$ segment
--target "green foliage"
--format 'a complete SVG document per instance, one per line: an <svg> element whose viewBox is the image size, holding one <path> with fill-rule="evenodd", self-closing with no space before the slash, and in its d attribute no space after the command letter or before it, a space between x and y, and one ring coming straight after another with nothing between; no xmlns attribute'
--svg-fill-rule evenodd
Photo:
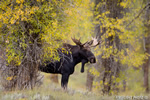
<svg viewBox="0 0 150 100"><path fill-rule="evenodd" d="M6 54L4 56L6 57L7 65L11 65L20 66L26 61L30 62L31 61L37 62L40 58L41 61L51 60L52 61L59 60L57 49L61 47L63 42L70 42L71 37L81 37L82 41L89 40L94 33L94 25L100 25L100 33L105 33L100 36L102 42L100 48L98 47L95 48L95 55L97 56L102 55L102 59L107 59L113 56L115 62L119 62L121 66L138 67L143 64L145 59L148 59L149 54L145 53L143 49L144 48L143 43L144 45L143 38L148 36L147 30L144 24L144 14L134 21L129 24L130 21L132 21L144 5L142 0L123 0L119 5L126 11L120 13L124 16L121 18L113 18L109 17L110 11L104 8L106 10L101 12L98 10L106 5L105 0L96 5L90 0L28 0L1 0L0 3L0 47L4 48ZM121 83L124 80L131 81L126 79L125 74L121 72L117 78L115 75L111 75L112 84L118 83L116 88L121 88L123 87ZM101 76L101 72L100 72L95 68L91 68L90 71L94 76L99 77ZM96 88L102 88L103 83L102 79L97 82L93 82ZM143 91L143 88L139 88L141 84L138 80L138 83L133 87L135 91ZM5 80L10 81L15 77L10 75ZM112 73L112 71L107 71L103 70L107 73ZM119 40L119 45L114 41ZM107 41L111 37L113 37L111 41ZM130 72L135 72L134 74L139 74L133 70ZM102 32L105 27L106 32ZM108 81L103 84L108 85ZM29 59L31 57L30 61L25 59ZM114 43L110 45L112 41ZM113 93L112 89L110 93Z"/></svg>
<svg viewBox="0 0 150 100"><path fill-rule="evenodd" d="M89 3L90 1L85 0L84 4L79 0L72 2L61 0L63 1L50 0L52 1L38 0L29 1L19 0L12 0L14 1L6 0L2 0L0 3L1 3L0 8L1 8L0 13L0 30L1 40L0 40L5 46L7 51L6 55L9 64L12 60L16 61L17 66L21 63L22 56L23 56L21 51L20 48L24 50L28 47L28 43L32 45L34 41L31 41L31 39L26 39L31 36L35 39L39 38L38 39L39 44L42 44L43 52L44 52L42 57L46 59L50 59L51 58L54 60L58 60L57 49L61 46L62 42L67 39L72 37L73 36L84 37L87 39L85 36L91 37L91 31L92 25L91 21L92 13L89 9L90 9ZM13 59L16 57L17 60ZM33 5L31 4L34 3Z"/></svg>
<svg viewBox="0 0 150 100"><path fill-rule="evenodd" d="M22 48L25 52L29 44L34 44L36 38L41 38L41 41L44 43L52 44L56 39L60 40L58 43L54 43L60 45L63 37L59 36L60 32L57 32L59 27L57 24L53 24L57 22L57 21L53 15L53 13L56 13L55 7L53 5L56 5L54 1L52 6L52 4L50 2L40 1L32 1L37 4L30 6L31 2L30 1L26 2L23 0L17 0L12 1L12 2L8 0L7 1L3 0L5 1L1 1L1 23L2 21L1 28L1 36L2 34L1 42L2 40L5 44L6 49L7 53L6 54L8 63L10 63L12 60L16 62L16 63L18 66L21 62L22 54L20 53L25 53L21 50ZM46 52L55 58L56 58L55 54L54 53L55 49L59 47L56 45L55 46L55 47L51 45L46 46L48 47L44 47L49 50L47 50ZM7 30L6 29L8 30L4 32L3 30ZM46 38L46 36L49 37L51 38ZM16 56L17 60L14 59ZM33 38L32 40L28 38ZM40 33L40 37L38 36ZM40 4L43 3L43 5ZM50 28L49 29L49 30L46 29ZM50 51L49 48L51 49ZM48 54L43 54L46 55Z"/></svg>
<svg viewBox="0 0 150 100"><path fill-rule="evenodd" d="M64 25L68 26L64 28L65 32L63 33L68 33L66 34L70 37L75 37L73 36L80 38L80 36L83 41L91 40L91 37L93 33L93 25L92 23L93 13L90 9L94 8L93 7L90 3L92 2L89 0L76 0L73 2L69 2L71 3L67 5L64 11L67 16L65 20L66 20L64 24Z"/></svg>
<svg viewBox="0 0 150 100"><path fill-rule="evenodd" d="M143 68L136 69L136 70L133 68L129 68L127 71L122 73L123 74L126 76L128 76L128 78L126 78L127 84L126 90L129 91L130 94L135 95L139 94L144 93L145 90L143 86L142 88L143 82L142 81L143 73L141 69Z"/></svg>
<svg viewBox="0 0 150 100"><path fill-rule="evenodd" d="M5 60L8 67L7 72L12 72L8 76L6 72L4 76L2 76L4 80L3 83L6 83L5 87L9 89L15 87L22 89L27 87L32 88L36 83L38 75L38 66L44 62L49 61L53 62L60 59L57 52L58 48L61 48L63 42L69 42L72 36L80 37L84 37L83 40L91 37L91 31L92 26L93 26L91 22L92 12L90 9L90 0L84 0L84 4L79 0L72 1L68 0L11 0L1 0L0 3L0 48L3 48L5 53L3 58L7 58ZM11 67L16 70L11 71ZM24 84L21 87L20 84Z"/></svg>
<svg viewBox="0 0 150 100"><path fill-rule="evenodd" d="M90 68L89 72L95 76L99 77L100 73L101 72L99 72L93 67L91 68Z"/></svg>
<svg viewBox="0 0 150 100"><path fill-rule="evenodd" d="M127 26L128 23L135 17L135 13L134 12L138 13L141 7L137 6L136 5L140 5L142 1L133 0L137 2L134 2L128 0L120 3L120 5L124 7L129 9L129 7L135 8L129 11L131 12L129 12L125 13L123 18L119 19L117 18L113 19L115 18L106 17L111 13L108 11L106 11L100 14L99 15L97 10L95 13L97 16L94 18L96 19L95 24L99 23L99 22L101 23L100 28L101 32L103 27L104 28L106 29L106 33L101 36L102 41L100 50L97 46L96 50L98 55L102 54L103 52L103 58L109 58L111 54L112 55L116 57L115 58L116 61L121 60L121 62L123 65L134 66L139 66L143 64L145 58L146 60L148 56L148 55L141 51L142 47L143 39L142 41L145 30L143 20L145 20L141 17L135 21L130 25ZM118 37L122 46L118 48L121 48L121 50L118 50L117 46L118 45L114 42L112 46L108 46L109 42L108 41L104 41L107 39L112 36L115 37L111 40L114 41L116 40L115 36L119 36ZM97 4L97 8L101 7L103 4L104 3L100 3L98 6ZM125 45L130 45L130 48L126 48ZM134 5L135 3L137 4L135 5Z"/></svg>
<svg viewBox="0 0 150 100"><path fill-rule="evenodd" d="M109 1L102 0L100 3L95 6L95 10L94 15L95 15L94 24L98 26L99 24L100 32L96 35L99 35L101 40L101 45L99 49L99 47L95 48L96 54L97 56L101 55L101 57L99 61L102 61L99 63L105 63L103 64L97 65L96 67L100 66L102 67L98 70L104 70L100 72L100 76L103 76L98 78L100 81L94 83L96 88L103 90L103 87L112 85L111 86L110 92L114 95L113 90L121 89L123 86L122 82L125 80L126 81L130 81L125 79L130 76L127 76L121 73L121 72L125 70L124 66L125 67L137 67L137 68L141 66L145 63L145 59L148 59L149 55L149 54L145 53L144 50L145 49L144 45L144 39L147 35L146 30L147 32L144 21L145 19L144 14L135 18L144 6L145 6L142 0L124 0L121 2L116 4L121 7L116 8L114 7L115 3L111 5L108 4L113 2ZM141 82L139 82L134 86L140 87ZM92 74L96 76L97 71L92 71ZM115 15L116 13L121 16L117 17L113 16L113 14ZM118 13L117 12L119 12L119 9L117 8L123 9L121 13ZM143 91L143 90L142 86L139 90L136 88L139 91ZM112 11L108 8L114 9L114 10ZM116 67L119 66L118 69L120 70L114 70L118 68ZM111 72L109 74L108 70L108 68ZM104 74L101 73L104 71ZM105 76L105 80L104 82L104 78ZM116 12L115 10L118 9ZM115 8L110 8L113 7ZM104 69L101 68L103 67ZM124 77L121 76L123 75ZM108 83L110 82L111 84Z"/></svg>

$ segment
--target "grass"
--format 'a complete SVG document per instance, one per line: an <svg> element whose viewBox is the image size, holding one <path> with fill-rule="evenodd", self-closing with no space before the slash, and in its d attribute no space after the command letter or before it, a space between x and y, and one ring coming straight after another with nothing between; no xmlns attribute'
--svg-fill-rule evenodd
<svg viewBox="0 0 150 100"><path fill-rule="evenodd" d="M75 80L73 81L75 82L73 85L72 82L69 83L71 88L68 89L68 91L65 91L61 89L60 84L56 84L52 83L49 79L49 75L44 73L45 77L43 84L39 87L37 87L32 90L13 91L9 92L4 91L2 92L1 90L0 96L0 100L113 100L113 97L109 97L96 94L89 92L87 92L84 88L84 87L81 88L80 86L78 89L76 85L74 88L75 83L76 83L79 84L77 81L78 79L73 80L75 79L73 77L75 77L76 76L72 76L72 78L73 79L69 81Z"/></svg>
<svg viewBox="0 0 150 100"><path fill-rule="evenodd" d="M105 95L105 96L102 95L98 92L90 92L86 91L85 82L86 84L86 73L80 73L80 67L78 67L73 75L70 76L69 84L68 85L68 91L66 91L62 90L60 84L61 77L59 74L59 84L54 84L56 83L51 82L49 75L50 74L42 73L44 75L44 79L43 83L40 87L36 87L32 90L26 90L18 91L20 90L14 91L9 91L11 92L5 91L0 91L0 100L133 100L126 97L133 96L135 95L132 95L132 90L131 92L129 91L123 93L119 93L118 97L116 99L116 96L109 96ZM150 98L150 94L138 94L137 96L143 96L147 97L148 95ZM123 98L125 99L120 99ZM141 99L136 99L139 100ZM144 99L147 100L149 99ZM137 97L139 98L141 97Z"/></svg>

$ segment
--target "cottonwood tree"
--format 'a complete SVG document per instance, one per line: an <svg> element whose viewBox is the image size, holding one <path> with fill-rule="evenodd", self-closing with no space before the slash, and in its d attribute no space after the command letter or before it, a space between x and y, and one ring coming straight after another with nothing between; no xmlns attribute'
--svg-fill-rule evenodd
<svg viewBox="0 0 150 100"><path fill-rule="evenodd" d="M95 11L95 20L96 18L95 26L95 30L96 36L100 38L102 42L99 48L96 49L98 57L98 62L99 62L95 67L96 71L99 71L97 82L95 82L96 88L100 88L102 90L103 94L111 94L116 92L117 93L122 85L121 85L123 80L125 84L127 79L126 77L120 77L123 76L121 72L128 67L137 67L141 66L144 62L145 58L146 60L148 56L148 54L140 51L142 50L141 40L143 40L143 34L145 30L143 27L144 26L143 19L145 18L136 19L136 21L132 21L135 16L136 15L132 13L137 13L135 12L140 11L141 7L137 6L137 5L141 4L142 1L134 0L132 3L131 1L119 0L111 1L113 0L96 0L95 2L96 6ZM94 72L90 71L94 74L96 72L92 71Z"/></svg>
<svg viewBox="0 0 150 100"><path fill-rule="evenodd" d="M60 27L64 21L63 20L64 14L60 11L64 8L65 2L61 1L49 0L45 1L35 0L1 0L0 3L1 3L0 8L0 42L1 48L3 48L5 53L2 57L2 58L6 57L5 62L6 66L5 67L1 66L2 71L1 69L2 84L6 90L19 89L29 88L33 88L39 80L38 77L39 76L38 69L39 64L48 60L53 61L54 61L59 59L56 51L59 46L60 46L65 34L61 34L61 30L62 28Z"/></svg>
<svg viewBox="0 0 150 100"><path fill-rule="evenodd" d="M1 0L0 3L0 47L4 50L4 54L0 58L4 58L5 66L1 66L1 83L6 90L18 89L33 88L37 84L39 80L39 76L38 69L39 64L43 64L47 61L53 62L54 61L59 60L57 49L61 47L62 43L66 40L70 38L71 40L71 36L79 36L77 37L85 36L81 39L86 39L90 38L91 29L92 23L90 23L89 17L92 17L91 12L89 9L90 0L85 0L84 4L79 0L74 1L66 0L67 1L62 0Z"/></svg>
<svg viewBox="0 0 150 100"><path fill-rule="evenodd" d="M100 38L101 37L105 35L103 42L105 47L103 48L110 49L112 49L113 51L106 56L105 51L103 52L101 56L98 57L99 61L99 62L103 63L100 65L103 66L104 70L102 81L103 83L103 88L102 90L104 94L109 94L112 89L112 86L116 84L117 83L113 83L113 81L112 77L118 77L119 73L120 62L119 61L115 61L115 57L114 59L115 54L114 51L116 48L118 52L119 50L120 52L120 42L117 34L115 33L120 30L116 29L118 28L113 28L108 26L104 26L105 21L99 20L101 18L101 14L106 13L106 11L110 11L109 12L106 16L107 17L111 19L111 20L116 19L116 20L122 18L123 14L122 16L121 12L123 8L118 4L122 1L115 0L117 1L113 2L110 0L103 1L101 0L96 0L95 3L95 12L96 12L95 16L96 20L100 22L100 24L96 24L95 30L96 36ZM98 63L96 66L99 66ZM109 20L108 18L107 20ZM113 24L112 22L111 24ZM108 50L110 51L112 50ZM95 67L97 68L99 67Z"/></svg>

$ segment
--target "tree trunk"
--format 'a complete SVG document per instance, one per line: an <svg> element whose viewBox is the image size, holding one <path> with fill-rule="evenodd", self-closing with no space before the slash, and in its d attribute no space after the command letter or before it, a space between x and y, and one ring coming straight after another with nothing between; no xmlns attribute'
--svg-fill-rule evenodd
<svg viewBox="0 0 150 100"><path fill-rule="evenodd" d="M119 77L119 71L120 71L119 69L120 65L119 61L114 61L114 55L110 54L110 57L106 58L102 58L100 59L101 61L99 62L102 62L102 66L104 67L103 81L103 90L102 88L103 94L109 94L109 95L111 94L111 90L113 89L118 91L118 88L114 88L112 88L112 85L114 85L114 87L118 86L117 85L117 83L115 84L112 83L113 79L112 80L112 76ZM103 6L98 8L99 14L100 14L106 11L109 11L110 13L106 15L107 17L116 19L119 18L119 19L123 17L123 14L121 14L121 11L123 11L123 8L119 5L122 0L96 0L95 3L97 5L101 2L105 2L102 4L104 4ZM111 46L111 47L115 48L115 47L113 47L115 43L117 48L119 52L121 48L120 47L120 41L117 35L118 34L110 36L109 37L105 39L105 47L108 48ZM104 34L105 34L107 30L106 29L105 27L100 28L102 29L101 31L99 27L102 25L96 25L97 27L95 28L96 32L96 36L100 37ZM120 30L114 29L114 31L118 31Z"/></svg>
<svg viewBox="0 0 150 100"><path fill-rule="evenodd" d="M5 58L5 62L8 64L7 66L3 66L0 64L1 69L2 67L2 72L1 74L3 82L2 85L3 86L5 90L11 90L20 89L18 90L27 89L25 88L33 89L38 82L41 82L38 79L39 74L38 71L39 61L38 61L40 58L41 46L39 46L37 37L39 37L39 34L33 34L35 33L29 34L31 33L27 32L23 34L26 36L25 41L27 45L26 49L22 49L22 47L18 45L18 48L16 45L16 48L20 50L22 54L23 55L21 64L16 66L15 61L12 60L9 64L8 63ZM24 27L24 29L29 30L33 27L32 26L30 23L24 22L20 22L22 23L22 27ZM2 56L5 57L5 55Z"/></svg>
<svg viewBox="0 0 150 100"><path fill-rule="evenodd" d="M123 80L123 92L127 91L126 90L126 80Z"/></svg>
<svg viewBox="0 0 150 100"><path fill-rule="evenodd" d="M150 59L148 58L149 59L145 59L145 63L143 65L144 79L143 83L144 85L145 90L148 94L149 90L149 69ZM150 49L149 45L150 43L150 39L149 41L150 36L148 36L147 38L146 36L145 43L145 52L149 54L150 53ZM150 31L150 30L149 29L149 31Z"/></svg>
<svg viewBox="0 0 150 100"><path fill-rule="evenodd" d="M93 83L94 77L89 71L89 70L88 68L87 74L86 87L86 88L88 91L92 91Z"/></svg>
<svg viewBox="0 0 150 100"><path fill-rule="evenodd" d="M146 92L148 93L149 91L149 82L148 78L150 77L148 77L149 71L149 59L147 59L145 64L143 65L144 77L144 87Z"/></svg>
<svg viewBox="0 0 150 100"><path fill-rule="evenodd" d="M150 9L149 6L146 10L145 19L145 23L146 21L145 26L147 28L146 35L147 33L147 37L145 37L144 41L145 39L145 47L144 45L145 49L145 53L146 53L150 54L150 44L149 46L150 42L150 24L146 22L149 22L150 20ZM149 58L145 60L145 64L143 64L144 79L144 87L146 92L148 93L149 91L149 74L148 76L149 72L149 66L150 62L149 64L150 59ZM146 4L150 2L150 0L146 0Z"/></svg>

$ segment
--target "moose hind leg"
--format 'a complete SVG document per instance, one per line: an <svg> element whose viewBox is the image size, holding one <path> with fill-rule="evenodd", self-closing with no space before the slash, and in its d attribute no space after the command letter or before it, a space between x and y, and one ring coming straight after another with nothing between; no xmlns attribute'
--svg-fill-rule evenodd
<svg viewBox="0 0 150 100"><path fill-rule="evenodd" d="M61 83L61 87L65 90L67 90L67 86L69 78L69 74L62 74Z"/></svg>

